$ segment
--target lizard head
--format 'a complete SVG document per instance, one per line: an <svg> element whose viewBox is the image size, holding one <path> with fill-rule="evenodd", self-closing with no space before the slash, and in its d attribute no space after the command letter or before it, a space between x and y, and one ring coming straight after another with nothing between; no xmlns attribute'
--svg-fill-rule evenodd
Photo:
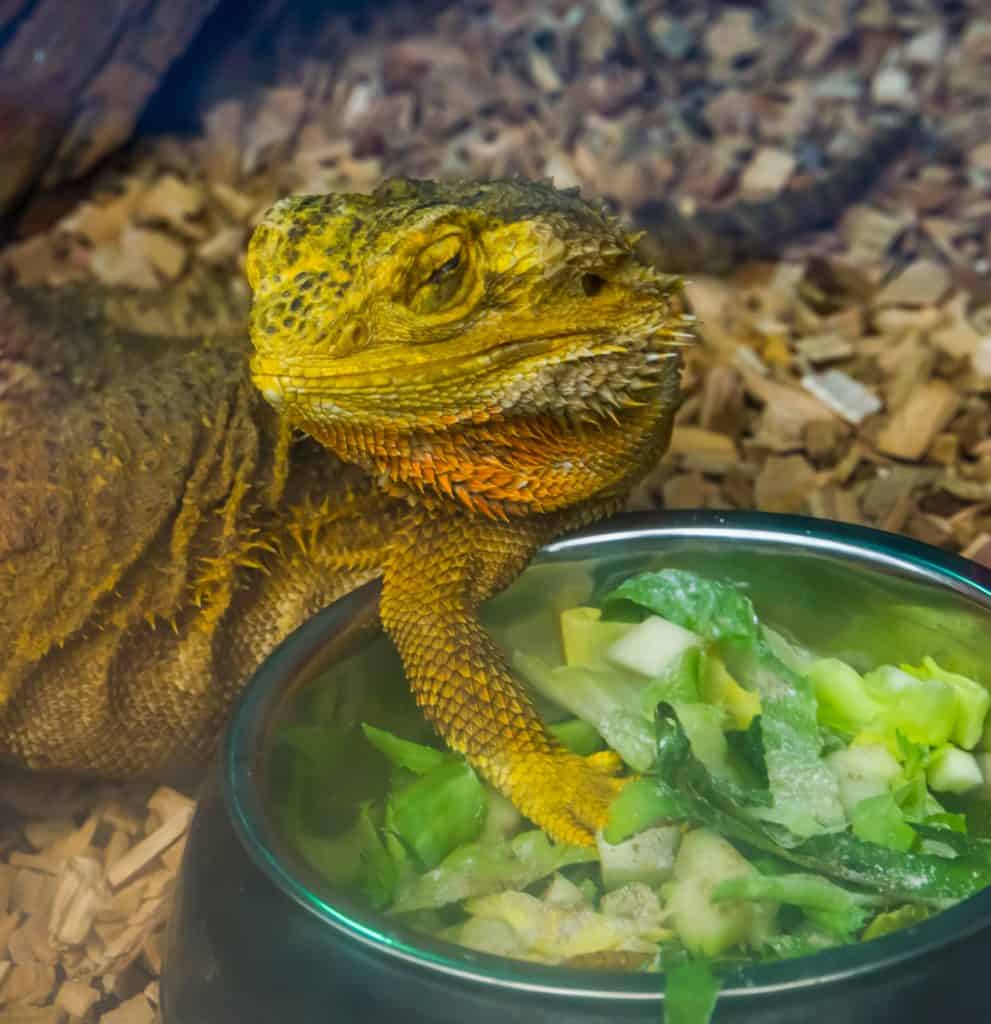
<svg viewBox="0 0 991 1024"><path fill-rule="evenodd" d="M297 425L320 438L337 429L414 429L484 422L495 417L567 413L580 420L635 403L664 376L676 375L676 349L690 337L686 321L677 313L679 282L646 266L634 253L634 239L606 214L572 194L538 183L439 184L393 179L370 195L297 196L278 201L255 231L248 251L247 272L252 291L253 379L267 399Z"/></svg>

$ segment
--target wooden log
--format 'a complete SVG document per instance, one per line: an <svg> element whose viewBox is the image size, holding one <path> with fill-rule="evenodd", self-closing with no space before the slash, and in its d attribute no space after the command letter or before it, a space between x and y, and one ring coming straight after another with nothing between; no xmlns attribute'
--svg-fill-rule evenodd
<svg viewBox="0 0 991 1024"><path fill-rule="evenodd" d="M0 71L0 136L4 141L4 158L0 165L0 212L8 209L38 180L49 186L83 175L102 157L128 139L143 108L171 64L184 51L219 0L88 0L84 3L44 0L29 5L17 0L0 0Z"/></svg>

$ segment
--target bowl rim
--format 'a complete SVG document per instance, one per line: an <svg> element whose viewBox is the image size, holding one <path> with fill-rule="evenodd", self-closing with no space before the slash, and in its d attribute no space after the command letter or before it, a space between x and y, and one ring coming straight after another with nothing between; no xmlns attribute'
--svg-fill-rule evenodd
<svg viewBox="0 0 991 1024"><path fill-rule="evenodd" d="M269 821L259 789L255 760L269 712L290 681L314 662L331 637L376 603L380 583L373 580L338 600L305 622L266 659L248 682L226 732L222 751L223 797L234 831L252 861L284 895L324 924L367 949L461 981L554 997L644 1002L663 1000L663 974L586 971L530 963L464 949L419 935L409 942L376 929L372 911L354 917L310 888L278 852L283 845ZM763 544L806 548L868 561L952 590L991 612L991 571L977 563L904 536L857 525L799 516L747 511L692 510L624 514L585 528L543 546L531 564L573 559L587 549L633 540L685 538L758 541ZM991 924L991 886L923 922L866 943L842 946L794 959L734 967L727 971L719 1002L739 1001L878 974L966 938Z"/></svg>

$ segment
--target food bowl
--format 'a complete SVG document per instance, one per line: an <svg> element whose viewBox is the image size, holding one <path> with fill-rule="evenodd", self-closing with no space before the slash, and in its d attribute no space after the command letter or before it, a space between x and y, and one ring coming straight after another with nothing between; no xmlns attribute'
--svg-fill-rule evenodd
<svg viewBox="0 0 991 1024"><path fill-rule="evenodd" d="M401 721L415 733L421 719L398 679L397 658L375 624L377 585L369 584L326 609L293 634L260 668L247 688L201 796L181 869L170 926L162 992L164 1024L270 1024L274 1021L395 1021L451 1024L525 1021L529 1024L595 1024L663 1020L663 977L543 966L478 953L423 936L334 892L287 846L273 815L273 737L309 687L322 686L341 707L340 770L327 779L327 814L373 783L347 743L362 718L391 728ZM813 637L821 652L847 658L858 651L899 663L931 655L947 667L991 684L991 573L972 563L902 537L826 521L751 513L693 512L622 517L548 545L515 584L485 607L483 618L504 644L523 633L550 635L556 608L589 588L645 568L678 567L744 583L765 620L799 637ZM991 1020L991 987L981 970L991 954L991 893L989 889L919 924L874 940L800 958L735 968L728 973L714 1019L719 1024L773 1024L821 1018L856 1024Z"/></svg>

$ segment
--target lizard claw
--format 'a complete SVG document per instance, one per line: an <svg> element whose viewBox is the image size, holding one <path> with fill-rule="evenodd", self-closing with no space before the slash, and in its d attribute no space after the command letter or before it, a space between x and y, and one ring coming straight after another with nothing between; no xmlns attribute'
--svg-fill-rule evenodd
<svg viewBox="0 0 991 1024"><path fill-rule="evenodd" d="M506 793L521 812L558 842L587 846L594 844L597 832L607 823L610 804L630 778L617 778L623 766L621 759L613 751L605 751L585 757L566 752L554 751L522 755L513 765Z"/></svg>

